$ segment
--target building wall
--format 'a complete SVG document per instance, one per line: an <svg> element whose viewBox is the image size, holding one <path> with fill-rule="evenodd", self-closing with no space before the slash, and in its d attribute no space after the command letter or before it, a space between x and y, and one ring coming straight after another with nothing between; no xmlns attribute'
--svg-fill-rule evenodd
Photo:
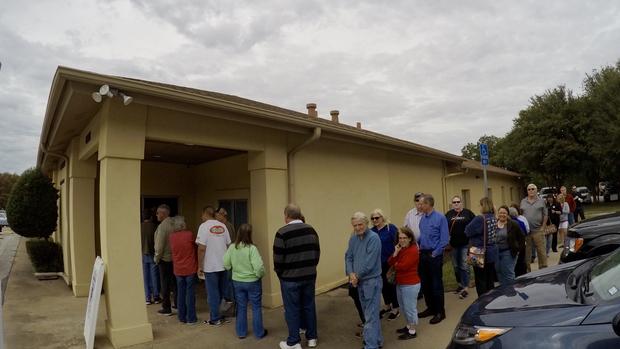
<svg viewBox="0 0 620 349"><path fill-rule="evenodd" d="M317 285L317 292L325 291L342 284L346 278L344 268L344 255L352 229L350 223L350 216L357 211L362 211L368 215L374 208L380 208L391 221L398 226L402 225L404 217L413 205L413 194L417 191L433 193L436 198L436 205L441 210L442 200L442 161L435 160L387 151L361 145L322 139L297 153L295 162L296 202L300 205L308 223L314 226L321 239L321 259L318 270Z"/></svg>
<svg viewBox="0 0 620 349"><path fill-rule="evenodd" d="M483 175L482 171L470 171L462 175L447 177L446 182L448 200L454 195L462 195L463 190L469 190L470 196L470 202L468 208L472 210L476 213L479 208L479 200L484 196L483 189ZM491 197L495 206L509 205L513 202L519 203L521 196L522 185L518 179L514 177L488 172L488 184L491 191Z"/></svg>

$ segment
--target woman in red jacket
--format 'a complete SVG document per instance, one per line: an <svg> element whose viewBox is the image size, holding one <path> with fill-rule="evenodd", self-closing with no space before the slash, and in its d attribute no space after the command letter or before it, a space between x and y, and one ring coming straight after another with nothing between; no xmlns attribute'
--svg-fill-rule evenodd
<svg viewBox="0 0 620 349"><path fill-rule="evenodd" d="M395 331L400 334L397 339L404 340L411 339L416 337L416 326L418 321L417 310L417 296L420 290L420 279L418 274L419 250L413 233L408 227L400 227L398 235L398 243L393 254L388 260L389 265L394 267L396 274L397 295L399 304L407 322L406 326Z"/></svg>

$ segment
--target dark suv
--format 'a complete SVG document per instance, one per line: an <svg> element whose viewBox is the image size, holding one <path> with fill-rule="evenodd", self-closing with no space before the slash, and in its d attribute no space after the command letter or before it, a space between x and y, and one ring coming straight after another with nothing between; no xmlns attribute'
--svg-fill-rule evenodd
<svg viewBox="0 0 620 349"><path fill-rule="evenodd" d="M603 215L584 220L570 227L568 231L563 250L560 257L560 262L564 263L596 256L616 250L620 245L620 211L612 214Z"/></svg>
<svg viewBox="0 0 620 349"><path fill-rule="evenodd" d="M610 254L547 268L521 276L512 284L497 288L481 296L466 310L455 330L448 348L494 348L510 349L517 348L576 348L601 349L620 348L620 249Z"/></svg>

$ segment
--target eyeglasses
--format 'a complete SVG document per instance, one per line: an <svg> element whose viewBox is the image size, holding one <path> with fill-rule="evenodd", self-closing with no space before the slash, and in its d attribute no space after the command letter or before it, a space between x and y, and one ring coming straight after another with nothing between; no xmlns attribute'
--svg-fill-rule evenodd
<svg viewBox="0 0 620 349"><path fill-rule="evenodd" d="M452 204L457 204L461 202L462 201L452 201Z"/></svg>
<svg viewBox="0 0 620 349"><path fill-rule="evenodd" d="M371 220L377 220L381 218L382 217L371 217Z"/></svg>
<svg viewBox="0 0 620 349"><path fill-rule="evenodd" d="M528 191L532 190L536 190L536 188L529 188L527 189Z"/></svg>

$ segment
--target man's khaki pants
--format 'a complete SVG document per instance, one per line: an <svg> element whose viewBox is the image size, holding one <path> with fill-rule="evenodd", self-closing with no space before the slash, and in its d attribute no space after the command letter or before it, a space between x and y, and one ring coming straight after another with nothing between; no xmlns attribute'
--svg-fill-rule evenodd
<svg viewBox="0 0 620 349"><path fill-rule="evenodd" d="M546 241L543 229L541 228L531 232L526 238L525 260L527 267L527 272L531 272L531 268L530 264L532 255L532 246L536 247L538 263L539 269L546 268L547 266L546 245Z"/></svg>

